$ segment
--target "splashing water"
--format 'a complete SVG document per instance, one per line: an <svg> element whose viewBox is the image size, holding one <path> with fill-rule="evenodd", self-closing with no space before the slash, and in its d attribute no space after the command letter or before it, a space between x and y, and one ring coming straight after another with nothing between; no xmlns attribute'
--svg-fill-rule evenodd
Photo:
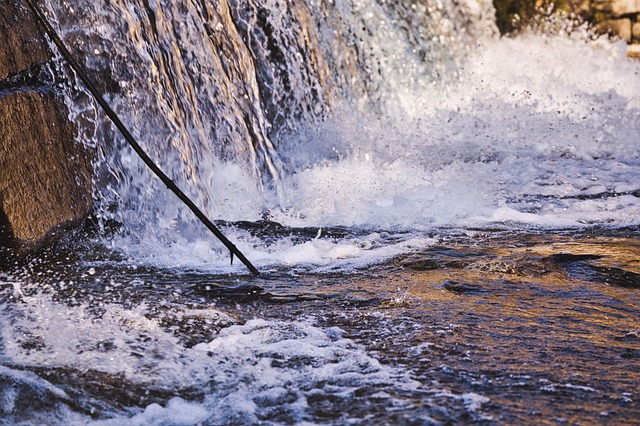
<svg viewBox="0 0 640 426"><path fill-rule="evenodd" d="M58 17L63 34L112 97L112 101L150 153L211 217L232 221L270 218L288 226L348 226L410 229L417 222L401 217L424 209L425 200L402 201L424 188L442 187L447 177L435 177L397 194L396 207L389 208L391 193L407 183L417 165L403 161L410 148L425 144L414 136L388 152L381 146L370 164L371 154L357 152L352 138L366 131L368 140L360 141L358 150L367 149L379 136L393 138L395 134L376 134L365 130L379 120L407 127L415 124L401 122L408 111L422 110L415 95L416 89L431 97L442 90L437 87L457 73L457 64L476 39L495 34L491 3L466 2L458 7L433 1L404 6L364 1L289 3L234 1L205 6L197 2L110 2L103 5L79 1L51 6ZM99 124L102 119L82 91L69 102L74 119L87 123L82 132L100 148L97 167L98 217L113 217L125 226L127 236L109 241L109 245L133 257L164 256L152 247L179 247L207 238L189 213L183 208L119 141L112 131ZM379 163L396 164L391 186L376 183L386 175L370 176ZM341 192L342 181L331 182L334 175L350 180L351 193ZM251 242L264 259L264 244ZM312 134L312 129L327 130L333 134ZM114 140L108 148L97 140Z"/></svg>
<svg viewBox="0 0 640 426"><path fill-rule="evenodd" d="M83 253L62 261L40 258L0 278L0 424L46 422L57 424L365 424L378 421L407 424L494 420L482 410L489 399L479 393L506 383L518 391L538 379L543 392L601 392L591 383L513 375L487 377L463 371L453 380L452 357L485 365L494 358L473 359L473 343L447 344L456 335L460 294L502 294L478 274L473 284L446 281L442 286L401 290L404 281L370 267L434 246L449 238L473 238L491 230L577 231L604 226L614 229L640 225L640 136L640 64L626 59L624 45L596 37L583 27L549 33L533 32L513 38L497 37L491 2L474 0L397 2L357 0L291 2L265 1L73 0L46 6L68 45L82 59L124 121L163 169L214 219L226 221L225 232L258 267L275 275L254 287L239 282L240 265L229 265L226 254L124 145L81 87L70 87L68 105L82 141L96 150L96 212L100 228L112 219L121 226L115 234L106 232ZM511 275L498 279L505 288L542 299L533 284L517 282L530 268L528 255L518 268L501 265L490 252L475 265L454 250L440 249L442 259L418 261L418 271L437 265ZM607 322L629 315L615 290L608 289L603 304ZM457 292L439 324L427 325L424 315L442 298L443 291ZM564 282L551 290L589 303L582 293ZM546 256L532 279L556 271ZM504 305L504 316L518 318L522 308ZM579 265L570 271L578 275L602 273ZM635 286L634 272L614 277ZM636 396L622 392L616 400L622 406ZM484 299L466 307L467 312L480 310ZM397 349L391 340L401 341L407 348ZM507 323L505 335L518 335ZM630 331L615 342L637 336ZM456 379L468 384L454 390ZM370 273L363 284L355 278Z"/></svg>
<svg viewBox="0 0 640 426"><path fill-rule="evenodd" d="M558 228L599 225L626 226L638 224L638 130L639 87L638 64L625 59L624 46L599 39L594 41L583 30L567 34L531 34L513 39L496 39L491 25L482 21L486 7L469 2L464 18L474 20L466 26L441 10L442 21L425 26L426 34L406 35L417 23L404 21L403 10L373 4L338 2L335 10L309 13L320 21L318 32L305 43L315 40L316 68L301 76L291 72L300 64L282 51L293 36L284 17L276 13L266 16L273 37L281 39L280 55L284 55L288 71L256 68L255 72L269 98L262 103L282 105L281 117L267 110L272 128L267 133L279 152L263 152L283 169L268 188L256 184L254 173L225 156L195 161L201 172L181 178L214 217L232 221L254 221L265 217L290 227L336 227L391 232L419 232L432 229L499 226ZM113 188L121 199L117 217L131 230L130 235L110 241L112 246L136 258L158 261L162 258L172 259L168 264L193 264L193 246L202 248L201 262L218 257L191 217L141 169ZM287 248L306 251L290 240L270 245L237 231L240 246L262 265L292 262ZM305 262L318 263L345 244L360 248L380 234L372 233L324 246L315 260L302 256ZM260 43L258 23L243 23L253 54L266 47ZM184 165L172 149L158 151L179 174ZM200 153L211 143L189 135L181 141ZM330 32L322 27L336 17L332 13L345 13L338 30ZM264 79L281 83L267 89ZM128 164L137 160L117 154ZM393 256L400 246L379 260ZM325 98L310 97L308 90ZM367 251L347 256L358 258Z"/></svg>
<svg viewBox="0 0 640 426"><path fill-rule="evenodd" d="M416 395L420 395L426 405L435 404L438 398L476 405L484 401L482 396L471 393L460 395L449 394L444 390L424 387L404 372L382 364L349 339L336 327L322 329L312 325L313 318L297 321L250 320L243 324L233 325L234 319L215 309L176 311L167 314L192 319L208 318L208 323L224 327L213 340L187 347L156 320L147 318L154 315L145 305L130 309L108 303L97 310L88 306L68 307L42 294L23 297L17 306L11 307L15 315L1 317L3 349L3 362L13 367L0 366L0 382L3 386L0 407L10 425L18 422L23 411L32 413L31 421L39 416L49 424L141 425L146 424L256 424L266 420L266 424L297 423L313 419L328 401L333 405L352 404L354 400L363 405L363 413L376 405L400 413L410 410L414 416L427 415L413 406ZM123 381L133 394L133 401L149 405L135 414L121 405L128 403L126 394L109 401L111 408L94 399L98 395L108 395L114 380ZM64 382L75 375L90 375L85 389L74 389L68 394L69 383L56 386L25 369L47 369ZM357 421L352 412L339 410L331 413L332 421L341 423ZM90 413L106 410L110 419L91 419ZM161 405L153 400L171 397Z"/></svg>
<svg viewBox="0 0 640 426"><path fill-rule="evenodd" d="M472 226L507 221L552 227L578 226L596 223L608 223L618 226L637 224L637 193L638 93L638 64L627 62L623 53L610 46L605 50L578 40L555 36L529 36L516 39L486 40L461 65L458 79L435 93L420 93L404 101L414 107L403 116L340 118L313 130L311 139L332 142L333 157L316 159L317 153L301 149L296 161L307 166L295 172L288 183L293 203L292 214L277 215L279 220L296 224L370 226L385 228L423 229L433 226Z"/></svg>
<svg viewBox="0 0 640 426"><path fill-rule="evenodd" d="M396 233L454 227L525 226L552 228L638 224L637 157L639 92L638 64L625 59L624 46L596 39L582 27L561 26L557 34L531 34L512 39L497 38L490 3L470 1L455 5L429 1L398 5L369 1L311 2L300 4L229 1L206 7L194 2L111 2L101 6L80 0L56 6L63 30L68 16L81 25L65 30L68 41L107 82L113 101L151 153L211 217L233 221L255 221L266 217L288 227L346 227ZM117 142L99 158L99 217L114 217L129 232L106 243L129 257L174 265L213 262L224 269L224 256L185 209L145 169L131 153ZM294 241L269 244L230 229L242 249L264 266L292 262L287 247L298 250ZM73 100L72 113L90 123L83 132L98 140L118 138L95 123L101 119L81 93ZM360 248L379 233L324 246L331 252L345 244ZM320 248L316 262L335 257Z"/></svg>

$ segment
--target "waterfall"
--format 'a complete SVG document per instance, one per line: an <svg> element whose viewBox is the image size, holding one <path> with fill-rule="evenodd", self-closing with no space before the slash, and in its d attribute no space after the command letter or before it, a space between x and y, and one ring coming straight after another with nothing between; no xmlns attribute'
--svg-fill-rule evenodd
<svg viewBox="0 0 640 426"><path fill-rule="evenodd" d="M210 205L216 183L210 179L215 163L228 160L239 163L262 184L279 185L283 166L276 147L280 133L297 129L301 121L314 122L322 119L337 101L347 99L357 104L372 98L379 102L382 95L392 93L395 86L411 87L398 81L398 74L412 80L433 80L453 68L459 39L469 42L485 32L494 32L489 1L481 5L472 0L458 8L438 2L413 2L399 5L373 1L307 2L267 1L120 1L94 2L79 0L50 5L67 43L82 60L116 108L155 158L169 168L168 172L193 189L193 195L206 205ZM89 123L81 128L88 142L103 145L103 140L112 141L100 160L110 163L110 173L118 180L135 180L121 175L128 173L127 154L120 154L123 145L81 91L71 101L76 121ZM138 184L127 182L132 192L148 191L147 182Z"/></svg>
<svg viewBox="0 0 640 426"><path fill-rule="evenodd" d="M61 425L426 424L630 423L639 418L638 381L640 178L640 63L627 60L624 43L597 36L587 27L558 19L513 37L497 36L490 0L44 0L48 18L134 136L158 164L224 232L262 273L249 277L240 262L230 265L228 253L134 154L60 56L50 65L80 141L93 151L97 232L73 231L27 252L12 250L0 273L0 423Z"/></svg>
<svg viewBox="0 0 640 426"><path fill-rule="evenodd" d="M481 227L496 223L557 227L589 225L603 221L624 225L634 223L636 186L620 173L635 173L638 99L637 67L624 58L620 46L596 37L585 28L556 23L553 33L524 35L516 39L499 38L494 21L491 1L418 0L396 3L382 0L286 1L111 0L102 2L72 0L47 4L67 44L97 80L110 102L155 160L211 218L232 221L273 220L292 227L345 227L374 230L419 232L437 227ZM143 244L180 248L186 258L194 254L177 240L192 244L204 238L193 218L128 149L79 84L71 92L68 103L82 142L95 147L98 215L122 223L129 236L111 243L115 247ZM264 253L264 243L239 234L246 247Z"/></svg>

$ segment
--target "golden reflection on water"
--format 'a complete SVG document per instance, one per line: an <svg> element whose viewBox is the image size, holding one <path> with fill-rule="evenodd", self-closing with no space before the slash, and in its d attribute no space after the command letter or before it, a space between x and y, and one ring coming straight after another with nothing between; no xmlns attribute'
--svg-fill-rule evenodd
<svg viewBox="0 0 640 426"><path fill-rule="evenodd" d="M76 285L59 287L63 282L50 271L52 259L28 264L35 284L21 287L27 294L40 290L43 275L51 276L50 288L58 299L132 306L148 303L150 308L144 317L171 331L186 347L213 340L220 329L255 318L295 321L310 319L320 327L336 327L383 364L395 367L420 383L419 392L397 390L392 383L387 390L411 401L406 414L419 418L422 414L446 424L600 424L633 425L640 424L640 242L634 238L597 236L529 235L483 236L446 240L419 253L404 255L386 264L353 273L297 274L286 273L240 281L235 277L210 276L199 271L173 271L143 267L131 268L96 267L92 276L83 267L74 279ZM93 372L76 371L71 366L59 369L37 366L55 383L70 383L99 400L130 404L130 383L117 376L100 377L98 388ZM445 395L478 395L487 400L476 408L441 397ZM225 320L213 325L200 314L213 310L222 314ZM358 399L348 401L344 407L367 411ZM25 350L38 350L38 340L33 338ZM161 402L165 398L164 389L151 396ZM13 288L6 287L7 300L12 300ZM118 286L109 284L112 280L130 284ZM65 280L69 280L68 270L63 269ZM37 327L28 332L37 335ZM172 389L179 394L185 389Z"/></svg>
<svg viewBox="0 0 640 426"><path fill-rule="evenodd" d="M417 341L428 342L430 348L421 356L451 366L454 370L490 384L481 389L503 413L502 421L531 421L533 411L538 424L558 424L553 418L554 410L562 411L565 421L580 423L606 420L618 424L633 424L640 416L640 274L640 242L633 238L582 238L534 235L482 241L477 245L437 247L396 260L400 270L371 286L406 292L405 304L425 325Z"/></svg>

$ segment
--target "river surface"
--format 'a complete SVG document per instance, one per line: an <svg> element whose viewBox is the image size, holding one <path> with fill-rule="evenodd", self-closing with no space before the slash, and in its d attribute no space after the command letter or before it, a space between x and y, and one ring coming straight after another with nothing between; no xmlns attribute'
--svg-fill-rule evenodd
<svg viewBox="0 0 640 426"><path fill-rule="evenodd" d="M373 266L336 272L295 271L290 268L266 271L263 277L215 273L189 268L161 268L52 246L32 258L18 258L15 275L2 278L2 365L1 370L3 424L300 424L637 424L640 374L640 247L637 228L620 230L520 232L479 230L432 235L433 245Z"/></svg>
<svg viewBox="0 0 640 426"><path fill-rule="evenodd" d="M220 245L133 155L59 57L53 67L69 81L61 84L80 139L95 152L95 213L84 226L30 253L3 251L0 274L0 424L103 425L358 424L636 424L640 423L640 65L626 58L624 43L608 40L571 21L554 18L515 38L497 36L490 2L405 2L345 0L331 2L115 0L100 2L74 0L46 4L49 17L107 94L108 100L154 159L191 196L262 273L254 277Z"/></svg>

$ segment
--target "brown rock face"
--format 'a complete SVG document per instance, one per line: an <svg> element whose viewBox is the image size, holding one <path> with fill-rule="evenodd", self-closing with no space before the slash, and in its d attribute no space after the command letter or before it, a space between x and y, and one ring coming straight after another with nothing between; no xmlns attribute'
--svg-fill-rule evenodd
<svg viewBox="0 0 640 426"><path fill-rule="evenodd" d="M50 59L51 55L39 32L31 12L17 1L9 0L0 4L0 246L11 246L40 241L53 227L79 219L87 214L91 206L91 175L87 153L81 144L74 141L75 130L67 117L67 111L60 97L39 78L41 67Z"/></svg>
<svg viewBox="0 0 640 426"><path fill-rule="evenodd" d="M89 168L82 149L73 142L73 128L66 118L65 109L52 93L45 93L20 91L0 97L0 127L2 131L0 138L0 188L2 208L11 226L14 237L22 241L38 240L50 229L58 224L78 219L85 215L91 205Z"/></svg>
<svg viewBox="0 0 640 426"><path fill-rule="evenodd" d="M23 2L12 0L6 0L0 6L0 80L6 79L7 77L44 64L50 59L51 55L41 37L32 14Z"/></svg>

